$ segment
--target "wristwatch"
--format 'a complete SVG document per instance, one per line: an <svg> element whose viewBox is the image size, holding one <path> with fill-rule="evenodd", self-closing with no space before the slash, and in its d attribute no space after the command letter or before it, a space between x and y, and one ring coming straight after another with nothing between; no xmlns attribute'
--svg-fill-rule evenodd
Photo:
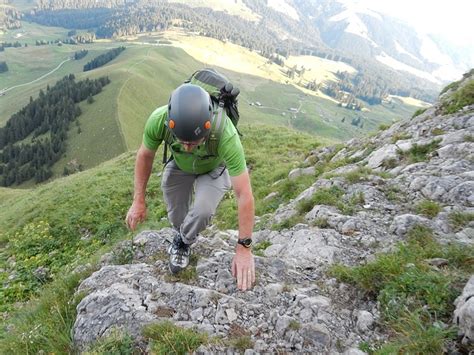
<svg viewBox="0 0 474 355"><path fill-rule="evenodd" d="M252 244L252 239L250 238L246 238L244 239L238 239L237 243L245 247L246 248L250 248Z"/></svg>

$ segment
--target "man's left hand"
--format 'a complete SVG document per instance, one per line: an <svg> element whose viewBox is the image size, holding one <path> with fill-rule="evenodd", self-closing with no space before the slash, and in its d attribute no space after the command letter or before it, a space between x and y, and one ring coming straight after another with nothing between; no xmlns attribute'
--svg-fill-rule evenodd
<svg viewBox="0 0 474 355"><path fill-rule="evenodd" d="M250 248L248 249L242 246L238 245L235 255L232 262L232 274L237 280L237 286L239 290L245 291L251 288L255 282L255 268L253 255Z"/></svg>

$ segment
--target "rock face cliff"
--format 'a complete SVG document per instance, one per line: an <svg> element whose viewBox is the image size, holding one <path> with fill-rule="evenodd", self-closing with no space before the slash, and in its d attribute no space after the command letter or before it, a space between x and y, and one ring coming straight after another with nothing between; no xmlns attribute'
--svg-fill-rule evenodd
<svg viewBox="0 0 474 355"><path fill-rule="evenodd" d="M412 119L397 123L373 137L363 140L352 139L341 148L327 147L310 153L302 170L290 173L290 178L301 173L321 172L312 185L288 204L280 206L274 214L261 219L261 229L253 234L254 242L267 246L256 259L257 284L250 292L239 292L229 271L237 236L237 231L218 231L211 227L193 247L195 271L186 279L174 279L168 275L166 249L173 236L173 230L144 231L133 238L133 244L125 242L118 246L116 254L130 249L132 264L113 265L113 254L104 256L101 268L81 284L79 291L86 294L77 308L77 317L73 331L74 340L81 349L116 328L124 330L140 342L142 326L167 319L179 326L196 329L214 336L231 337L237 334L251 336L252 346L245 354L256 352L296 351L357 354L359 343L383 341L388 337L379 323L380 311L376 301L364 296L362 292L329 276L327 268L336 263L353 266L373 260L376 254L392 250L397 243L404 241L409 230L415 225L430 227L439 243L474 244L474 221L454 227L448 217L454 212L474 214L474 105L464 107L456 113L442 114L449 90L438 104ZM461 336L466 344L473 340L474 299L472 279L456 302L457 308L453 320L459 327ZM439 209L428 218L415 207L425 200ZM215 343L201 346L198 351L226 350L229 346ZM323 190L335 199L330 204L316 197ZM282 226L293 219L299 222ZM473 81L469 77L461 85ZM269 228L279 224L279 230Z"/></svg>

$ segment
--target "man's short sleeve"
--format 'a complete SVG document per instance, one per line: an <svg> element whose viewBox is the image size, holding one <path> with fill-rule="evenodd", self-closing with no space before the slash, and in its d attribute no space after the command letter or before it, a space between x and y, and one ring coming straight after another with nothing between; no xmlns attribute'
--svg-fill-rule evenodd
<svg viewBox="0 0 474 355"><path fill-rule="evenodd" d="M165 130L164 121L166 120L167 112L167 106L165 105L155 110L149 117L145 125L143 136L143 145L147 148L151 150L156 150L162 142L164 135L164 128Z"/></svg>
<svg viewBox="0 0 474 355"><path fill-rule="evenodd" d="M231 119L227 119L226 126L223 133L223 136L219 144L218 151L219 156L223 159L226 166L229 172L229 176L237 176L241 174L245 171L246 167L246 162L243 147L236 129L230 120Z"/></svg>

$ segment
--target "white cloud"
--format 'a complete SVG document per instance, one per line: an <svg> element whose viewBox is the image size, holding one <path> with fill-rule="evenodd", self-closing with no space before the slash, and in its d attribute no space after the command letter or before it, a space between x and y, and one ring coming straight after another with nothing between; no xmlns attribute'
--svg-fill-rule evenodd
<svg viewBox="0 0 474 355"><path fill-rule="evenodd" d="M369 0L358 0L358 3L380 12L402 19L414 27L419 31L427 33L440 34L447 38L452 42L470 46L474 48L474 32L472 29L472 17L474 13L474 2L464 0L434 1L430 2L418 0L401 0L391 1Z"/></svg>

